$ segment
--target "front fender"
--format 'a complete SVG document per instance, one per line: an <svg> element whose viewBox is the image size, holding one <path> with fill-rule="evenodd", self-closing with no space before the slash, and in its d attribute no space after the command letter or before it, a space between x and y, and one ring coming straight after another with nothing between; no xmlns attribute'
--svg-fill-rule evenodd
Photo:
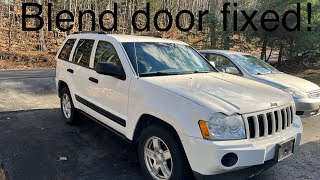
<svg viewBox="0 0 320 180"><path fill-rule="evenodd" d="M128 123L126 135L128 139L132 140L134 133L135 129L140 118L144 114L148 114L158 118L171 125L179 133L194 137L203 138L199 128L198 123L199 120L204 120L209 119L210 111L204 107L189 100L183 97L165 89L135 78L132 82L129 94L128 119Z"/></svg>

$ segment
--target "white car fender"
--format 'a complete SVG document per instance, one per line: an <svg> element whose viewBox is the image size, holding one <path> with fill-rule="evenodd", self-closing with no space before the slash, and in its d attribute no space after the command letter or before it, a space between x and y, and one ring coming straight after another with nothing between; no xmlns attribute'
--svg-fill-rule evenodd
<svg viewBox="0 0 320 180"><path fill-rule="evenodd" d="M128 139L133 139L134 132L136 127L139 120L142 115L147 114L155 117L160 119L174 127L177 132L190 136L194 137L203 138L199 128L198 123L199 120L205 120L209 118L210 112L207 108L188 100L182 96L176 94L168 90L153 85L145 82L138 79L133 79L131 85L129 98L128 121L128 127L126 135Z"/></svg>

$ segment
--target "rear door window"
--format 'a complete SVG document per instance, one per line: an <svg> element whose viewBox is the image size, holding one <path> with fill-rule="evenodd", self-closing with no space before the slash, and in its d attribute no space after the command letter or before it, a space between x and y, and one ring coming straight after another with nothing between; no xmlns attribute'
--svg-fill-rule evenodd
<svg viewBox="0 0 320 180"><path fill-rule="evenodd" d="M91 54L92 52L93 47L95 40L80 39L75 50L72 62L84 67L89 67Z"/></svg>
<svg viewBox="0 0 320 180"><path fill-rule="evenodd" d="M61 51L58 57L58 58L62 60L69 61L69 58L73 47L76 41L76 39L71 39L67 40L67 41Z"/></svg>

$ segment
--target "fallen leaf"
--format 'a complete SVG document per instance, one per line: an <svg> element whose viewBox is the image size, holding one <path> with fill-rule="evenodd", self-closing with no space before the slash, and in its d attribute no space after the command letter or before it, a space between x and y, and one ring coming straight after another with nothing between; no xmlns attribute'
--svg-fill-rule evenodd
<svg viewBox="0 0 320 180"><path fill-rule="evenodd" d="M57 161L67 161L68 160L66 156L62 156L58 158L60 159Z"/></svg>

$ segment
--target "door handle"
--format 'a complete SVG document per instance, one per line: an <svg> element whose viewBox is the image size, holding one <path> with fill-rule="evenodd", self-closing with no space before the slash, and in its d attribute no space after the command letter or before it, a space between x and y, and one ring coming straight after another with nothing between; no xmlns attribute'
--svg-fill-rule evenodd
<svg viewBox="0 0 320 180"><path fill-rule="evenodd" d="M66 70L70 73L74 73L74 70L70 69L68 69Z"/></svg>
<svg viewBox="0 0 320 180"><path fill-rule="evenodd" d="M91 77L89 79L90 81L98 84L99 80L98 82L98 79Z"/></svg>

